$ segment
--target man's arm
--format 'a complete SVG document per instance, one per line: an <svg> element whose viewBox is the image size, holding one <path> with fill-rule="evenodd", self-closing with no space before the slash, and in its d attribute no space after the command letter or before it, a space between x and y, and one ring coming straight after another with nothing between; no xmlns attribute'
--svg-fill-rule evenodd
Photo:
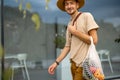
<svg viewBox="0 0 120 80"><path fill-rule="evenodd" d="M59 63L60 62L66 57L70 49L70 47L69 46L65 46L62 51L58 58L56 60L48 69L49 74L54 74L54 72L56 68Z"/></svg>
<svg viewBox="0 0 120 80"><path fill-rule="evenodd" d="M97 31L97 29L93 29L88 32L88 35L77 30L76 30L75 26L69 26L68 29L71 33L72 34L79 38L81 40L88 44L90 44L91 43L90 38L90 36L92 36L94 44L97 44L98 40Z"/></svg>
<svg viewBox="0 0 120 80"><path fill-rule="evenodd" d="M62 51L58 58L56 60L57 62L61 62L67 55L70 49L70 47L69 46L65 46Z"/></svg>

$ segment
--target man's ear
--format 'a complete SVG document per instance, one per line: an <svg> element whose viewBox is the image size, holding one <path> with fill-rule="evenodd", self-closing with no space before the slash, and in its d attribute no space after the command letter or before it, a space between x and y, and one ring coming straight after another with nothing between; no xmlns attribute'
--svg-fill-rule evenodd
<svg viewBox="0 0 120 80"><path fill-rule="evenodd" d="M77 1L77 10L79 7L79 3Z"/></svg>

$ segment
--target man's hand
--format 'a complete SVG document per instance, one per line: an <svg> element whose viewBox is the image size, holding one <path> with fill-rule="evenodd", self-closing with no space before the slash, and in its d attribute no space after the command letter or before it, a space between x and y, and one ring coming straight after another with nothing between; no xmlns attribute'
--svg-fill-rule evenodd
<svg viewBox="0 0 120 80"><path fill-rule="evenodd" d="M48 73L52 75L53 75L57 66L58 65L54 62L48 69Z"/></svg>
<svg viewBox="0 0 120 80"><path fill-rule="evenodd" d="M69 32L74 35L74 34L77 30L75 24L74 26L70 25L68 27Z"/></svg>

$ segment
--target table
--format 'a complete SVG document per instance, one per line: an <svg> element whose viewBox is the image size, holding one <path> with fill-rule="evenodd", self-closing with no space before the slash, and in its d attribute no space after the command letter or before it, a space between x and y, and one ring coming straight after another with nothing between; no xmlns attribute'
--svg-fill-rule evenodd
<svg viewBox="0 0 120 80"><path fill-rule="evenodd" d="M17 58L17 55L15 54L6 54L4 58L7 59L12 59Z"/></svg>

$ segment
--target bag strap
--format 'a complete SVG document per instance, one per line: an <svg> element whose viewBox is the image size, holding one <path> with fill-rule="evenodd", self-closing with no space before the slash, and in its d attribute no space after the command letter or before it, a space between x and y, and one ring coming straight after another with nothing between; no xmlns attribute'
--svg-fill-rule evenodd
<svg viewBox="0 0 120 80"><path fill-rule="evenodd" d="M92 45L94 45L92 36L90 36L90 39L91 43L89 47ZM89 56L89 54L86 55L86 56L82 63L84 63L84 62ZM87 50L89 51L89 49ZM88 52L89 53L88 51L87 54Z"/></svg>
<svg viewBox="0 0 120 80"><path fill-rule="evenodd" d="M75 22L81 14L83 12L80 12L75 18L72 25L73 27ZM71 35L72 37L72 34Z"/></svg>
<svg viewBox="0 0 120 80"><path fill-rule="evenodd" d="M80 12L76 17L74 20L72 25L74 25L75 22L81 14L83 12Z"/></svg>
<svg viewBox="0 0 120 80"><path fill-rule="evenodd" d="M73 25L73 27L75 22L82 13L83 12L79 12L77 16L75 18L72 25ZM70 36L72 37L72 33ZM75 54L74 57L76 56Z"/></svg>
<svg viewBox="0 0 120 80"><path fill-rule="evenodd" d="M91 35L90 38L91 44L95 44L93 42L93 39Z"/></svg>

